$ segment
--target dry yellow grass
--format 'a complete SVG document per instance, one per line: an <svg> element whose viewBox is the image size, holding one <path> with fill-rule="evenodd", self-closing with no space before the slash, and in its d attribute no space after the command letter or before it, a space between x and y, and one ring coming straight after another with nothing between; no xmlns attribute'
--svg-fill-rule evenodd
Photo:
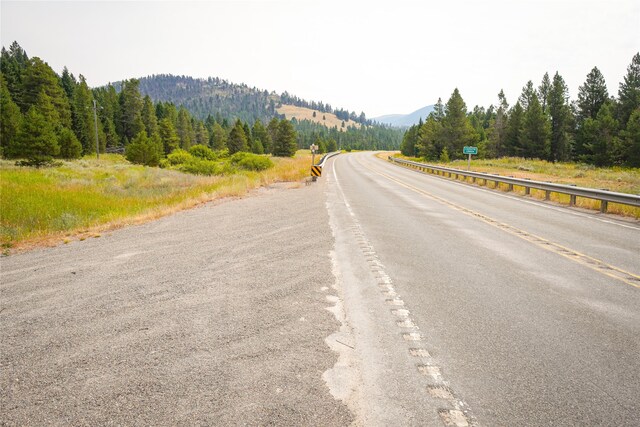
<svg viewBox="0 0 640 427"><path fill-rule="evenodd" d="M338 118L332 113L323 113L317 110L315 119L313 115L314 110L302 107L290 105L284 105L276 110L280 114L284 114L287 119L295 118L298 120L307 120L321 124L331 128L335 126L340 130L346 130L347 127L354 126L360 129L361 124L351 121L345 121L345 128L342 128L342 120ZM324 116L326 120L322 120Z"/></svg>

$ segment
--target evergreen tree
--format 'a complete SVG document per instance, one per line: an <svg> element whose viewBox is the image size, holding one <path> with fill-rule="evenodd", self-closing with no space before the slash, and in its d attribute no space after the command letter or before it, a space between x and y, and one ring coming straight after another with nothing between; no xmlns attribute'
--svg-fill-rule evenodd
<svg viewBox="0 0 640 427"><path fill-rule="evenodd" d="M185 107L180 107L178 114L176 130L178 135L180 139L180 148L187 150L194 144L195 140L195 133L191 125L191 120L190 116L188 112Z"/></svg>
<svg viewBox="0 0 640 427"><path fill-rule="evenodd" d="M163 147L164 153L168 154L179 147L180 143L180 139L170 118L166 117L159 121L158 131Z"/></svg>
<svg viewBox="0 0 640 427"><path fill-rule="evenodd" d="M587 118L583 124L584 146L585 153L581 159L597 166L608 166L612 164L614 152L620 144L617 136L618 126L618 121L614 118L612 108L610 102L606 102L600 109L595 119Z"/></svg>
<svg viewBox="0 0 640 427"><path fill-rule="evenodd" d="M258 118L254 123L252 130L252 134L254 138L259 140L262 144L264 153L271 153L272 151L271 145L272 147L271 139L267 130Z"/></svg>
<svg viewBox="0 0 640 427"><path fill-rule="evenodd" d="M509 118L507 126L505 138L504 153L508 156L524 156L524 151L521 144L524 126L524 111L519 101L518 101L510 111L509 114Z"/></svg>
<svg viewBox="0 0 640 427"><path fill-rule="evenodd" d="M10 94L3 76L0 76L0 155L4 156L7 148L15 144L17 135L20 128L22 117L19 107L14 103Z"/></svg>
<svg viewBox="0 0 640 427"><path fill-rule="evenodd" d="M95 153L96 142L95 139L95 126L93 114L93 95L88 86L84 77L85 76L79 75L79 82L74 91L73 98L73 129L77 138L81 144L84 154Z"/></svg>
<svg viewBox="0 0 640 427"><path fill-rule="evenodd" d="M264 154L264 148L260 139L254 137L252 141L251 148L251 152L255 154Z"/></svg>
<svg viewBox="0 0 640 427"><path fill-rule="evenodd" d="M282 119L278 125L277 136L274 141L273 154L280 157L293 157L297 150L297 136L292 124L287 119Z"/></svg>
<svg viewBox="0 0 640 427"><path fill-rule="evenodd" d="M29 64L29 59L25 51L20 47L18 43L14 41L11 45L8 52L3 46L0 57L0 71L6 80L7 88L13 100L18 107L22 108L23 104L22 100L23 96L23 79L25 71Z"/></svg>
<svg viewBox="0 0 640 427"><path fill-rule="evenodd" d="M548 159L550 154L550 127L547 118L542 109L535 91L528 100L528 106L524 113L523 128L520 144L523 148L523 155L527 158L533 158Z"/></svg>
<svg viewBox="0 0 640 427"><path fill-rule="evenodd" d="M226 131L223 128L217 121L213 126L210 145L211 145L212 149L217 150L222 150L227 148L227 140L228 140Z"/></svg>
<svg viewBox="0 0 640 427"><path fill-rule="evenodd" d="M433 114L432 114L427 117L425 124L418 130L417 155L429 161L437 161L444 146L442 139L442 124L437 120Z"/></svg>
<svg viewBox="0 0 640 427"><path fill-rule="evenodd" d="M147 136L146 131L142 130L136 136L127 146L125 150L125 156L127 160L133 163L149 166L158 166L159 162L162 157L163 151L162 142L158 134L155 134L150 137Z"/></svg>
<svg viewBox="0 0 640 427"><path fill-rule="evenodd" d="M549 93L548 108L551 121L550 150L550 155L549 160L554 161L566 161L570 160L572 152L573 136L573 117L571 108L568 102L568 89L562 77L556 72L554 76L552 85Z"/></svg>
<svg viewBox="0 0 640 427"><path fill-rule="evenodd" d="M626 166L631 167L640 168L640 108L637 108L630 116L624 132L621 133L622 140L620 144L620 149L621 153L620 159Z"/></svg>
<svg viewBox="0 0 640 427"><path fill-rule="evenodd" d="M141 131L146 130L142 118L143 100L139 91L139 80L135 79L131 79L123 82L121 91L119 97L119 110L120 115L119 124L119 133L123 139L130 141L138 135Z"/></svg>
<svg viewBox="0 0 640 427"><path fill-rule="evenodd" d="M536 91L534 88L533 83L530 79L524 87L523 87L521 96L519 97L519 101L525 112L528 108L528 106L532 99L535 94L536 96ZM538 101L539 104L539 98Z"/></svg>
<svg viewBox="0 0 640 427"><path fill-rule="evenodd" d="M75 88L77 84L75 77L69 71L66 66L63 68L63 72L61 76L61 84L65 93L66 94L70 104L73 105L74 95Z"/></svg>
<svg viewBox="0 0 640 427"><path fill-rule="evenodd" d="M538 89L538 95L543 111L547 112L548 105L548 101L550 94L552 84L548 73L545 73L542 80L541 84Z"/></svg>
<svg viewBox="0 0 640 427"><path fill-rule="evenodd" d="M60 151L59 156L65 159L76 159L81 157L82 155L83 148L80 142L77 138L73 131L67 128L63 128L60 132L59 139Z"/></svg>
<svg viewBox="0 0 640 427"><path fill-rule="evenodd" d="M23 78L23 111L28 110L31 106L36 105L42 92L46 94L54 108L59 122L61 126L71 128L71 113L69 101L61 85L57 74L45 63L39 58L35 57L30 59Z"/></svg>
<svg viewBox="0 0 640 427"><path fill-rule="evenodd" d="M418 142L418 137L419 125L413 125L404 134L402 142L400 146L400 150L403 155L410 157L416 157L417 153L416 150L416 145Z"/></svg>
<svg viewBox="0 0 640 427"><path fill-rule="evenodd" d="M148 137L152 135L158 131L158 126L156 114L155 115L156 110L150 97L148 95L143 98L143 104L141 112L141 118Z"/></svg>
<svg viewBox="0 0 640 427"><path fill-rule="evenodd" d="M627 73L623 79L619 86L618 99L619 97L619 108L618 119L620 123L624 124L628 122L629 118L634 110L640 107L640 53L636 53L627 69Z"/></svg>
<svg viewBox="0 0 640 427"><path fill-rule="evenodd" d="M195 140L197 144L201 145L208 146L209 142L209 135L207 130L203 122L198 120L196 123L195 130L196 138Z"/></svg>
<svg viewBox="0 0 640 427"><path fill-rule="evenodd" d="M54 127L44 115L39 112L36 106L32 106L27 112L23 118L19 132L16 139L16 144L9 147L8 153L10 157L16 157L29 159L27 164L33 165L38 167L51 161L53 156L57 156L60 152L60 148L57 136Z"/></svg>
<svg viewBox="0 0 640 427"><path fill-rule="evenodd" d="M477 142L479 138L472 126L466 114L466 106L457 88L456 88L447 102L445 116L442 121L443 128L442 133L443 144L448 150L453 159L463 157L462 151L464 146L472 146Z"/></svg>
<svg viewBox="0 0 640 427"><path fill-rule="evenodd" d="M597 67L594 67L588 75L585 82L579 89L577 105L578 109L578 119L580 123L587 118L595 119L602 106L609 98L608 92L606 86L605 79Z"/></svg>
<svg viewBox="0 0 640 427"><path fill-rule="evenodd" d="M247 152L248 150L247 140L242 122L238 119L237 119L234 126L231 131L229 137L228 143L227 143L230 155L238 152Z"/></svg>
<svg viewBox="0 0 640 427"><path fill-rule="evenodd" d="M498 94L499 104L495 118L490 124L488 132L488 143L487 148L489 157L502 157L508 154L506 138L507 140L508 114L508 109L509 105L502 89Z"/></svg>
<svg viewBox="0 0 640 427"><path fill-rule="evenodd" d="M442 100L441 98L438 98L437 102L434 106L434 111L430 114L436 119L434 120L440 121L444 119L445 113L445 109L443 105Z"/></svg>

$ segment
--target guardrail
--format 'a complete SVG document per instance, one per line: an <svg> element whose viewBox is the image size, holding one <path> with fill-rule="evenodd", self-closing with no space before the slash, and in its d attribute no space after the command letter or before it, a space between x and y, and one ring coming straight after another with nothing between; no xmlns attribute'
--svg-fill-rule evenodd
<svg viewBox="0 0 640 427"><path fill-rule="evenodd" d="M413 169L438 175L452 177L457 180L460 177L471 178L474 183L478 180L483 180L484 184L488 186L488 182L494 182L494 189L501 183L508 184L508 191L513 191L514 186L519 186L525 188L525 195L529 195L532 188L533 189L545 191L545 200L549 200L551 193L565 194L570 196L570 206L576 205L576 197L581 197L600 201L600 211L604 213L608 210L608 203L617 203L636 207L640 207L640 195L621 193L561 184L508 177L488 173L465 171L457 169L437 166L400 159L389 156L389 161L399 164L407 166Z"/></svg>
<svg viewBox="0 0 640 427"><path fill-rule="evenodd" d="M323 167L324 167L324 164L328 158L332 157L341 153L340 151L336 151L336 152L327 153L321 158L319 163L316 165Z"/></svg>

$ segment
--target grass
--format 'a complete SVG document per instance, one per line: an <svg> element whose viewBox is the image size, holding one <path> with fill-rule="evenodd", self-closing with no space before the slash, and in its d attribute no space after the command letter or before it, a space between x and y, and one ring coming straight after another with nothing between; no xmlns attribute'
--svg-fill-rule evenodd
<svg viewBox="0 0 640 427"><path fill-rule="evenodd" d="M308 150L298 152L294 158L273 158L275 166L262 172L240 172L230 176L196 176L175 171L129 164L121 155L102 155L99 161L87 158L81 160L64 162L58 167L38 169L14 166L13 161L0 160L0 241L5 252L44 244L67 243L72 238L99 237L102 232L131 224L143 222L219 198L243 196L253 189L279 182L298 182L308 176L312 157Z"/></svg>
<svg viewBox="0 0 640 427"><path fill-rule="evenodd" d="M529 179L590 188L604 189L616 192L635 194L640 194L640 169L615 167L607 168L598 168L592 165L576 163L554 163L546 161L517 158L502 158L498 159L471 159L471 171L482 172ZM640 218L640 209L629 206L609 203L608 212L636 218ZM582 198L578 198L576 203L578 207L589 209L599 209L600 201ZM455 160L448 163L427 162L429 163L463 170L467 170L467 160ZM551 193L551 201L569 205L569 196ZM544 199L545 195L543 191L532 190L531 195L536 198ZM524 188L515 187L514 191L524 194ZM503 191L507 191L509 187L505 184L498 188ZM424 160L399 156L407 159L422 162ZM390 153L385 153L385 157Z"/></svg>

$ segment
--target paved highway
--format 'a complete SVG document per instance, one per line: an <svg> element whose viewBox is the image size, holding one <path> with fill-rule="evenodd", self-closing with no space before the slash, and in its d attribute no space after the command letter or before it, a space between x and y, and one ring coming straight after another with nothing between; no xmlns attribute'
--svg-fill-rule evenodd
<svg viewBox="0 0 640 427"><path fill-rule="evenodd" d="M346 399L364 425L603 426L640 426L640 226L637 222L620 220L612 216L574 210L422 174L392 165L367 152L337 156L324 170L330 223L336 240L333 261L344 305L349 346L342 349L342 360L353 368L355 378L346 378L356 385Z"/></svg>

